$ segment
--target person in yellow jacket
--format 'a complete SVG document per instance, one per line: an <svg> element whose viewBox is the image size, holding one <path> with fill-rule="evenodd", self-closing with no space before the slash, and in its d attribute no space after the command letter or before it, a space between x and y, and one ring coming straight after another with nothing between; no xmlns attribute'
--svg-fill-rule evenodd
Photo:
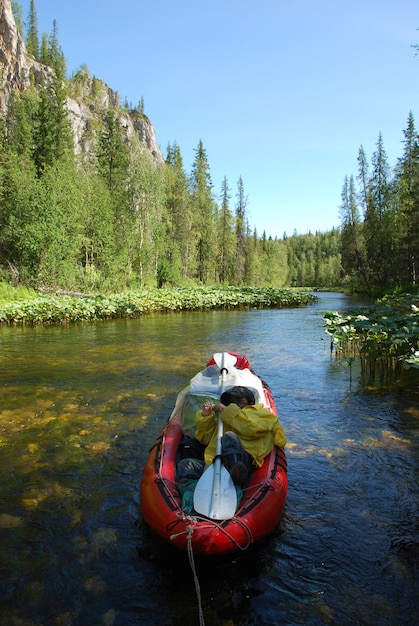
<svg viewBox="0 0 419 626"><path fill-rule="evenodd" d="M222 460L232 476L234 482L240 486L244 486L252 469L261 467L264 459L271 451L274 445L281 447L286 445L286 437L276 415L267 410L262 404L255 404L255 398L253 392L245 387L234 387L221 395L220 402L215 406L210 402L206 402L196 416L196 429L195 436L198 441L205 446L204 455L204 463L195 461L191 464L185 463L181 471L193 468L202 472L205 465L211 464L216 453L217 431L217 413L223 422L223 435L221 440ZM187 473L192 479L192 474Z"/></svg>

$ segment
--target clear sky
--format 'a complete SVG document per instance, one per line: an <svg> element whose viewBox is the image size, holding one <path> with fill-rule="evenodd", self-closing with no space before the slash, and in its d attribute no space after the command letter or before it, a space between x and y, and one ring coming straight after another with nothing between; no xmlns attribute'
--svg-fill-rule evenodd
<svg viewBox="0 0 419 626"><path fill-rule="evenodd" d="M51 33L54 18L57 22L59 39L71 74L86 64L93 75L101 79L135 107L143 97L145 111L155 127L157 140L165 157L168 144L178 143L188 175L201 139L206 150L215 194L219 195L223 178L227 178L231 193L230 209L235 210L238 177L242 177L251 227L272 236L329 230L340 225L339 208L344 177L357 174L357 155L362 144L370 162L380 131L391 167L403 153L403 134L411 110L419 130L419 59L411 45L419 44L419 0L35 0L39 33ZM21 0L24 22L28 17L29 0Z"/></svg>

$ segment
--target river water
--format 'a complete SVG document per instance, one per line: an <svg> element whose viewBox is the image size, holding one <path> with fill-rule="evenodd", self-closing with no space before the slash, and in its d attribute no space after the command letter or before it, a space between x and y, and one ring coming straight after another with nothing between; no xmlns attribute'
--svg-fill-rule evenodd
<svg viewBox="0 0 419 626"><path fill-rule="evenodd" d="M359 384L359 371L331 358L322 320L325 310L343 311L356 301L340 294L320 294L318 303L307 308L152 315L137 319L44 328L0 328L0 626L190 626L199 624L198 609L201 605L205 626L318 625L414 626L419 616L418 483L418 440L419 406L417 394L395 389L368 389ZM217 559L195 558L196 579L187 555L156 539L141 521L139 482L148 451L169 415L178 392L215 352L227 350L245 353L255 370L270 384L288 440L289 495L284 517L275 534L244 552Z"/></svg>

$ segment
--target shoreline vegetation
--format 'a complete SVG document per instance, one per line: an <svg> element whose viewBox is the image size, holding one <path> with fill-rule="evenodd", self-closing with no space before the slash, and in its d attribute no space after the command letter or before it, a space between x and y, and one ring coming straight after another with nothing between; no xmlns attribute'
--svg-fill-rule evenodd
<svg viewBox="0 0 419 626"><path fill-rule="evenodd" d="M383 385L394 382L409 385L419 385L419 294L392 294L382 298L369 307L356 309L345 315L335 312L327 312L324 317L326 332L330 337L330 351L335 353L336 359L342 359L351 368L356 358L360 359L362 378L366 383Z"/></svg>
<svg viewBox="0 0 419 626"><path fill-rule="evenodd" d="M107 295L91 295L43 294L31 290L17 291L8 290L8 296L0 292L0 325L14 325L63 324L79 322L106 320L121 318L132 318L151 313L167 313L185 311L199 311L219 309L230 310L242 308L277 308L306 306L316 301L316 296L300 290L288 288L213 287L143 289Z"/></svg>

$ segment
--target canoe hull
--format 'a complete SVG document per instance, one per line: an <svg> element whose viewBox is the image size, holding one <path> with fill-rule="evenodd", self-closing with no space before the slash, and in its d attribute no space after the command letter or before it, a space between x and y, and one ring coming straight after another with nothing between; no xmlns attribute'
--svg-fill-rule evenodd
<svg viewBox="0 0 419 626"><path fill-rule="evenodd" d="M219 555L245 549L274 531L282 516L286 501L288 487L286 457L283 449L275 447L265 459L263 466L253 472L248 486L244 491L236 513L231 520L221 521L214 520L195 514L187 514L182 508L182 501L175 480L175 466L178 447L184 431L181 422L174 413L166 426L157 439L150 452L143 471L140 490L141 508L143 519L154 532L170 544L182 550L193 549L194 554L205 555ZM270 390L262 380L265 396L265 405L276 414L275 406Z"/></svg>

